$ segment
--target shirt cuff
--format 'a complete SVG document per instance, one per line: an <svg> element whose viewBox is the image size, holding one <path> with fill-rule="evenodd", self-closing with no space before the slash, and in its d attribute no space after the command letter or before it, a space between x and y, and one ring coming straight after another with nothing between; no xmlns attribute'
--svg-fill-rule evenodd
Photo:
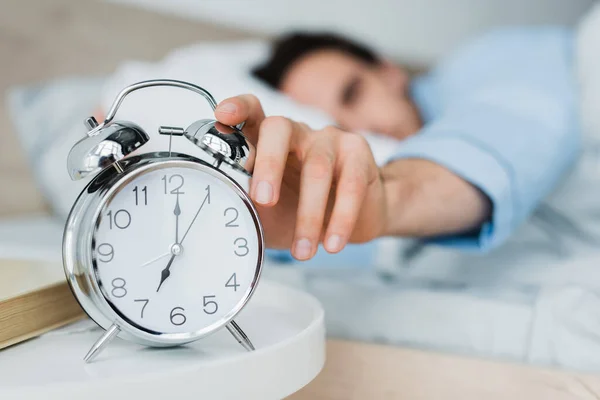
<svg viewBox="0 0 600 400"><path fill-rule="evenodd" d="M492 219L484 223L479 231L474 234L465 234L432 238L427 241L441 245L460 248L465 250L484 251L496 247L505 241L512 231L515 208L515 196L510 165L501 158L493 149L471 137L458 137L450 132L443 132L433 135L429 134L416 136L402 143L398 151L389 161L412 158L424 159L429 160L446 168L481 190L485 194L489 197L493 205Z"/></svg>

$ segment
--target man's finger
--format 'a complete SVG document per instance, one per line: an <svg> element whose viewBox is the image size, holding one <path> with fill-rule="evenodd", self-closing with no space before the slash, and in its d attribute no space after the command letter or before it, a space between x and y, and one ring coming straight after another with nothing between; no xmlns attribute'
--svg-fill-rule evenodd
<svg viewBox="0 0 600 400"><path fill-rule="evenodd" d="M308 150L305 157L302 161L302 165L300 188L300 195L297 214L294 243L292 249L293 256L300 260L307 260L314 256L320 239L326 210L332 182L336 159L335 138L318 131L317 135L322 135Z"/></svg>
<svg viewBox="0 0 600 400"><path fill-rule="evenodd" d="M335 201L327 229L323 241L325 249L331 253L336 253L342 250L348 242L357 222L369 186L372 173L370 162L363 156L365 151L362 138L352 135L348 135L343 139L347 148L343 159L339 160L340 175L337 182ZM348 143L353 140L357 143Z"/></svg>
<svg viewBox="0 0 600 400"><path fill-rule="evenodd" d="M271 206L276 204L278 200L280 191L282 178L284 173L294 131L298 127L291 121L283 117L269 117L264 120L259 129L259 135L253 176L250 193L253 200L264 206Z"/></svg>
<svg viewBox="0 0 600 400"><path fill-rule="evenodd" d="M215 116L218 121L224 124L232 126L245 122L243 130L251 143L256 145L259 127L265 118L265 115L259 100L255 95L246 94L226 99L219 103L215 110Z"/></svg>

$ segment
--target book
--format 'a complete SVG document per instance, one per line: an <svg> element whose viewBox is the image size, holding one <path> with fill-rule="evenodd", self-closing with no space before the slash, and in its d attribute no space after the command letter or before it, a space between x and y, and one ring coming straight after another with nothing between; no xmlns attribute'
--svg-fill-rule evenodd
<svg viewBox="0 0 600 400"><path fill-rule="evenodd" d="M42 334L85 317L85 315L68 286L61 264L56 262L0 259L0 350L7 347Z"/></svg>

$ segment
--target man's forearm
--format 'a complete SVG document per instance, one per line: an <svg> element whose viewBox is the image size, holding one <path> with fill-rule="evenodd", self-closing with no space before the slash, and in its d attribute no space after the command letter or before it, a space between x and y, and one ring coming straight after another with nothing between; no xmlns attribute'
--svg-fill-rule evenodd
<svg viewBox="0 0 600 400"><path fill-rule="evenodd" d="M385 190L387 213L387 224L384 232L384 236L400 236L427 237L467 232L477 228L491 216L492 206L489 198L478 189L445 168L428 160L418 159L403 159L392 162L381 169Z"/></svg>

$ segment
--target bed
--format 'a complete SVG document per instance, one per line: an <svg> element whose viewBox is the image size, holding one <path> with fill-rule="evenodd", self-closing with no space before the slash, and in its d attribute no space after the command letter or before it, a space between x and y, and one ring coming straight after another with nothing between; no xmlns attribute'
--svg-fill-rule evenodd
<svg viewBox="0 0 600 400"><path fill-rule="evenodd" d="M489 261L474 257L467 263L440 249L418 266L385 270L372 268L357 257L356 265L298 268L271 262L267 269L267 276L311 292L319 298L326 308L328 333L335 337L440 350L491 358L593 371L600 371L600 281L597 269L598 252L591 251L580 259L557 262L539 260L528 269L488 267ZM31 143L27 132L45 129L49 140L60 137L61 132L49 130L60 125L61 119L89 113L96 103L105 76L127 59L157 60L173 48L202 40L246 39L256 37L247 33L92 1L60 0L8 0L0 17L0 26L9 31L8 40L0 42L0 59L12 61L3 64L0 85L2 89L28 83L8 96L14 124L9 121L7 103L0 108L0 184L3 188L0 202L0 255L17 256L28 252L40 257L58 258L62 222L50 216L43 194L36 184L27 156L35 162L35 150L39 143ZM51 115L47 113L48 108L70 95L77 96L77 106L56 109ZM527 252L527 244L515 243L515 257ZM12 127L20 131L20 144ZM43 81L69 76L48 84ZM102 24L110 20L110 31ZM31 16L30 9L39 11Z"/></svg>

